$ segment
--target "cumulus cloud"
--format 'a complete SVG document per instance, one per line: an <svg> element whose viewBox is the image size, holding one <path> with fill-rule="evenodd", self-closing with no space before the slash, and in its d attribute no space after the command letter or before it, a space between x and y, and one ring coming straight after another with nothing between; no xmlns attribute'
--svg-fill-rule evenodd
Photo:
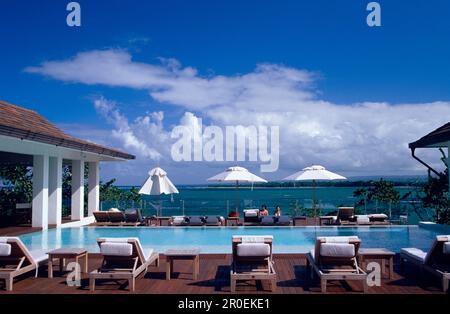
<svg viewBox="0 0 450 314"><path fill-rule="evenodd" d="M281 171L289 172L313 163L318 163L348 174L401 174L412 173L424 169L409 156L408 143L447 122L450 111L450 101L438 101L430 103L392 104L385 102L375 103L335 104L320 97L316 89L318 75L309 71L276 64L259 64L252 72L227 76L221 75L202 76L194 67L184 67L176 59L161 59L156 63L135 62L129 52L122 50L99 50L80 53L68 60L44 62L40 65L26 68L27 72L40 74L62 81L87 84L96 84L146 90L153 99L169 106L179 106L186 110L179 123L195 126L197 117L206 118L213 124L223 127L227 125L263 125L280 127ZM171 142L169 126L164 126L164 116L163 112L147 113L131 122L117 108L114 103L105 99L98 99L95 103L98 112L114 126L113 137L121 140L124 148L131 149L139 155L156 160L162 157L170 158L169 148Z"/></svg>
<svg viewBox="0 0 450 314"><path fill-rule="evenodd" d="M104 98L100 98L94 101L94 105L99 114L105 118L110 124L114 125L114 129L112 131L113 138L119 140L124 148L142 157L149 158L153 160L158 160L161 158L161 154L147 142L148 137L153 139L155 144L163 142L165 138L165 134L162 128L161 122L163 118L163 113L161 112L154 113L140 117L131 123L128 120L116 107L115 103Z"/></svg>

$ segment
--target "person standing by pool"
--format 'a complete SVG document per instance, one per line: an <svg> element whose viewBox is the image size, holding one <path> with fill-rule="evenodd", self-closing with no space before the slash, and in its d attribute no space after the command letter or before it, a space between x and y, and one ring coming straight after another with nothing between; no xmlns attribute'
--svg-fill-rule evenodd
<svg viewBox="0 0 450 314"><path fill-rule="evenodd" d="M268 213L267 207L266 205L262 205L262 208L259 213L260 216L268 216L269 212Z"/></svg>
<svg viewBox="0 0 450 314"><path fill-rule="evenodd" d="M281 210L280 206L277 205L275 208L274 215L276 217L280 217L281 215Z"/></svg>

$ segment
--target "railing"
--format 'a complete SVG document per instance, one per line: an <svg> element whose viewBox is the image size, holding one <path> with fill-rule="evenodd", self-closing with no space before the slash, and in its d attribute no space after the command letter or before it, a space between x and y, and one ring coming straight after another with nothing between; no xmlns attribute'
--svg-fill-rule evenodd
<svg viewBox="0 0 450 314"><path fill-rule="evenodd" d="M123 210L129 208L140 208L143 215L146 216L159 215L157 216L194 215L225 216L230 212L235 210L235 200L217 199L202 200L190 198L172 200L168 199L160 200L144 199L138 202L130 201L105 201L101 202L101 206L102 210L107 210L113 207ZM242 216L242 211L247 208L261 208L262 204L267 205L270 213L274 211L275 206L280 206L283 214L287 214L293 216L314 216L314 208L312 199L302 199L286 197L278 199L275 203L271 197L258 197L258 199L243 199L239 200L239 211ZM395 204L371 201L356 207L355 214L362 214L384 213L393 221L404 223L416 223L420 220L415 213L415 208L419 205L406 201ZM324 215L336 215L339 206L355 206L356 200L352 199L345 200L334 198L328 198L325 200L316 200L316 212L317 216ZM430 211L427 218L431 218L432 212Z"/></svg>

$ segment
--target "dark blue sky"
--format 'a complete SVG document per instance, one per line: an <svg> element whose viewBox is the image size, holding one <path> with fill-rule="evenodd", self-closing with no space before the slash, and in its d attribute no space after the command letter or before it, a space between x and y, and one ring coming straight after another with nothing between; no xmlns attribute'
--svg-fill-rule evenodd
<svg viewBox="0 0 450 314"><path fill-rule="evenodd" d="M88 95L100 93L122 100L149 101L145 92L65 84L22 72L24 68L48 60L68 58L81 51L114 47L129 49L137 61L155 62L157 57L174 57L186 65L194 66L204 75L211 73L229 75L251 71L257 63L270 62L319 72L323 76L317 83L323 98L338 103L350 103L362 101L421 102L450 99L450 1L382 1L382 28L369 28L365 23L367 1L320 0L316 1L232 1L173 1L111 0L79 1L82 8L82 28L68 28L65 23L67 1L35 0L2 0L0 4L0 36L1 40L0 59L0 94L3 99L38 109L51 119L60 122L73 122L73 113L86 106L85 113L92 113Z"/></svg>

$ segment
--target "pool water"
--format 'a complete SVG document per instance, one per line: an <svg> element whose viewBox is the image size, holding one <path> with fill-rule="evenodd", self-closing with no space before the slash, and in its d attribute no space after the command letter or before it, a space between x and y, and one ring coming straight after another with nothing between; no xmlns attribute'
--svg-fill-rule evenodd
<svg viewBox="0 0 450 314"><path fill-rule="evenodd" d="M170 248L191 248L196 247L200 248L202 253L231 253L231 236L236 235L272 235L274 239L274 253L303 253L313 249L316 236L346 236L357 235L362 241L362 247L369 248L386 248L396 252L405 247L415 247L426 250L430 248L437 234L442 234L416 226L399 226L391 227L386 227L276 227L238 227L234 228L212 227L193 227L183 228L169 227L165 228L127 227L91 227L56 229L27 234L20 236L29 249L50 250L61 247L74 247L85 248L92 252L98 252L96 239L100 237L138 237L144 248L152 248L161 253Z"/></svg>

